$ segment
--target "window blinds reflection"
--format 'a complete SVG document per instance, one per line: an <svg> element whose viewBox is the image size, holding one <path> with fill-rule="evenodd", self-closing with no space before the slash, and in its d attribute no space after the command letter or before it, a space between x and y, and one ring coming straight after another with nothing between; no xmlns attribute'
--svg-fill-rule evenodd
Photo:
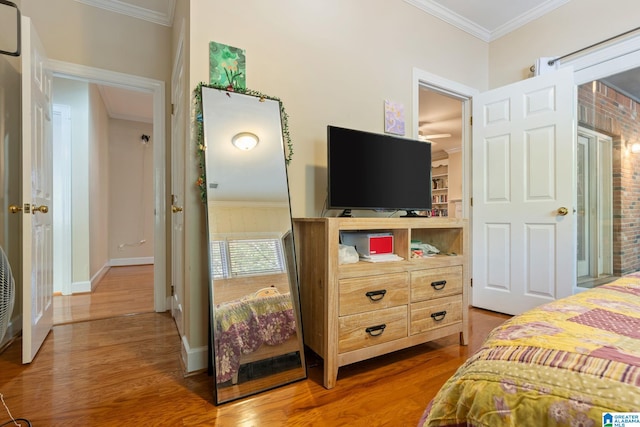
<svg viewBox="0 0 640 427"><path fill-rule="evenodd" d="M268 239L217 240L211 240L211 269L215 279L262 274L281 273L286 272L282 245L280 239Z"/></svg>

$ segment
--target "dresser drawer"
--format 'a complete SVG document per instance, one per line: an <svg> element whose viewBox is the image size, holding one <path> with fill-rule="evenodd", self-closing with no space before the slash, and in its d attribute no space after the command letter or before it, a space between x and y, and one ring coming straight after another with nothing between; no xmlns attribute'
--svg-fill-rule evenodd
<svg viewBox="0 0 640 427"><path fill-rule="evenodd" d="M411 304L410 313L410 331L412 335L428 331L462 321L462 301L460 296L451 296L443 298Z"/></svg>
<svg viewBox="0 0 640 427"><path fill-rule="evenodd" d="M412 271L411 274L411 302L423 301L462 293L462 266L454 266L452 267L446 267Z"/></svg>
<svg viewBox="0 0 640 427"><path fill-rule="evenodd" d="M392 274L343 279L339 281L339 315L343 316L402 305L408 304L408 297L409 293L407 273L397 273Z"/></svg>
<svg viewBox="0 0 640 427"><path fill-rule="evenodd" d="M352 315L339 318L339 332L338 353L344 353L407 337L407 305L395 307L370 312Z"/></svg>

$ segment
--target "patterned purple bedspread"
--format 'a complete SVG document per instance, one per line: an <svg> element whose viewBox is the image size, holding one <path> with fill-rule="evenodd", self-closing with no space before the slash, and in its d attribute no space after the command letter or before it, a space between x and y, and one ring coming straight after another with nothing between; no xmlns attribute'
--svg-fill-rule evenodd
<svg viewBox="0 0 640 427"><path fill-rule="evenodd" d="M470 357L444 385L429 405L418 425L427 427L488 426L600 426L607 412L640 412L640 278L626 277L613 282L542 306L512 318L492 331L480 350Z"/></svg>
<svg viewBox="0 0 640 427"><path fill-rule="evenodd" d="M237 300L217 305L214 310L216 334L214 344L216 367L216 382L221 383L231 380L240 367L240 358L242 354L248 354L256 350L262 345L280 345L296 333L296 324L289 293L275 295Z"/></svg>

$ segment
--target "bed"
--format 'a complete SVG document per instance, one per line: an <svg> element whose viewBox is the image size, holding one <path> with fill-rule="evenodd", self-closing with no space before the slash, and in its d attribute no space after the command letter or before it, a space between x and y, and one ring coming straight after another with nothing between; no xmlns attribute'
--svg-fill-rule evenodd
<svg viewBox="0 0 640 427"><path fill-rule="evenodd" d="M297 340L295 316L293 312L290 294L286 293L282 294L274 287L263 289L235 300L216 305L215 309L216 347L216 380L218 384L230 381L235 385L238 380L238 372L241 365L294 352L299 350L299 344Z"/></svg>
<svg viewBox="0 0 640 427"><path fill-rule="evenodd" d="M467 360L443 386L428 406L419 422L420 427L489 426L601 426L607 413L640 411L640 278L624 277L616 281L542 306L514 317L492 331L479 350Z"/></svg>

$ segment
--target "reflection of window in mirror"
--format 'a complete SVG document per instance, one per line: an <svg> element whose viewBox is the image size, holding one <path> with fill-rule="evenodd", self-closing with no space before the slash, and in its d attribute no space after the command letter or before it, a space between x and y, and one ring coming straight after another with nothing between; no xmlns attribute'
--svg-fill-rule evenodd
<svg viewBox="0 0 640 427"><path fill-rule="evenodd" d="M215 279L262 274L280 273L285 272L283 249L280 239L272 238L262 239L222 240L211 240L211 257L212 269Z"/></svg>

